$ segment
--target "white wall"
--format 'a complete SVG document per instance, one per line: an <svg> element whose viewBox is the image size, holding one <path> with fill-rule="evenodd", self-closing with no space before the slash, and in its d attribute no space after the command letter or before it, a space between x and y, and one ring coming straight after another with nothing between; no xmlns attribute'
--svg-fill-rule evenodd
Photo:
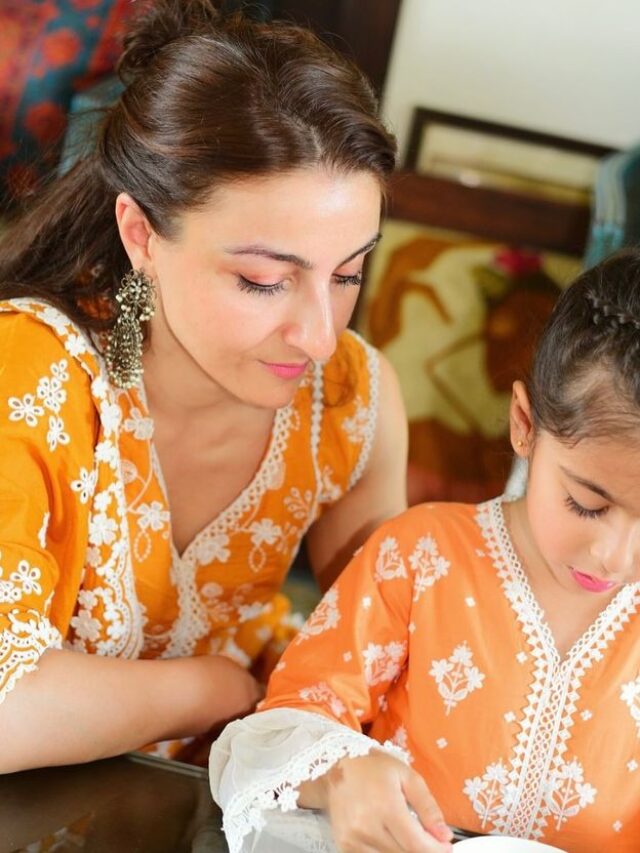
<svg viewBox="0 0 640 853"><path fill-rule="evenodd" d="M383 101L383 111L405 150L413 106L422 106L624 148L640 139L640 0L434 0L403 0Z"/></svg>

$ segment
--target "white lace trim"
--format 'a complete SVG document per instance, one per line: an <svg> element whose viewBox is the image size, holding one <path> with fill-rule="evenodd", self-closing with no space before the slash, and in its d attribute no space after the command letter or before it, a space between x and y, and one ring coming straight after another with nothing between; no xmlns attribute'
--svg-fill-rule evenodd
<svg viewBox="0 0 640 853"><path fill-rule="evenodd" d="M292 425L295 405L291 402L286 406L276 410L268 449L254 477L237 498L202 530L189 545L182 556L182 560L195 559L193 552L196 546L203 539L225 533L228 529L237 527L239 522L251 510L255 509L267 490L280 482L282 472L284 456L287 448L289 435Z"/></svg>
<svg viewBox="0 0 640 853"><path fill-rule="evenodd" d="M409 764L409 758L405 750L388 741L383 744L336 722L335 727L281 766L262 776L259 782L250 785L234 794L224 809L223 826L230 853L240 853L244 838L253 831L258 831L265 826L264 811L279 809L284 812L296 809L299 793L297 789L303 782L317 779L327 773L332 766L344 757L353 758L366 755L373 749L381 749ZM332 721L309 712L302 712L306 717L319 716L325 728Z"/></svg>
<svg viewBox="0 0 640 853"><path fill-rule="evenodd" d="M143 622L142 611L136 595L118 439L118 425L114 416L114 406L119 411L113 389L108 380L104 362L96 346L73 321L57 309L42 301L26 298L8 300L11 306L35 318L52 329L70 354L91 379L91 392L101 426L101 444L109 448L110 455L100 461L96 453L93 475L97 482L89 519L89 530L98 516L103 516L105 509L96 509L96 500L101 499L109 504L113 499L115 504L115 516L118 533L112 545L104 545L97 574L105 580L103 585L92 588L96 607L101 601L111 627L107 629L108 639L103 639L90 648L79 633L69 645L76 650L110 656L137 657L142 647L143 639ZM92 620L92 609L87 607L78 614ZM11 310L0 305L0 311Z"/></svg>
<svg viewBox="0 0 640 853"><path fill-rule="evenodd" d="M266 491L279 482L284 462L284 457L293 420L294 407L291 403L286 406L276 410L269 445L257 472L248 485L232 503L202 529L192 540L180 557L171 536L172 565L171 578L177 590L179 615L169 631L170 641L161 656L167 658L192 655L199 640L208 635L210 626L205 605L197 589L196 574L199 563L197 554L207 552L207 541L214 547L216 538L225 536L230 529L238 528L240 521L249 513L257 509ZM152 466L161 488L166 507L169 507L168 494L155 446L151 440ZM148 407L142 391L142 399L148 412ZM245 521L245 526L251 523L250 519Z"/></svg>
<svg viewBox="0 0 640 853"><path fill-rule="evenodd" d="M62 648L62 639L60 632L52 625L48 619L35 611L25 611L30 618L26 621L15 617L26 613L16 609L8 614L12 627L0 633L0 705L13 689L20 678L26 674L37 670L40 657L49 648Z"/></svg>
<svg viewBox="0 0 640 853"><path fill-rule="evenodd" d="M506 527L502 506L502 499L498 498L478 507L476 518L506 595L517 616L530 647L535 666L528 703L520 717L520 729L501 790L501 802L492 815L493 825L499 832L537 839L541 838L549 818L555 818L562 824L571 814L558 813L552 799L554 782L565 775L577 763L567 752L576 706L584 674L603 656L603 652L628 621L640 603L640 584L627 585L618 593L561 660L550 630L515 551ZM574 813L592 802L597 792L579 776L582 795Z"/></svg>
<svg viewBox="0 0 640 853"><path fill-rule="evenodd" d="M366 354L369 379L369 399L367 409L367 420L363 430L363 441L358 461L351 475L348 486L349 490L353 488L360 479L366 468L375 436L378 418L379 402L379 382L380 374L379 355L376 349L367 342L357 333L352 330L348 330L350 334L360 342Z"/></svg>

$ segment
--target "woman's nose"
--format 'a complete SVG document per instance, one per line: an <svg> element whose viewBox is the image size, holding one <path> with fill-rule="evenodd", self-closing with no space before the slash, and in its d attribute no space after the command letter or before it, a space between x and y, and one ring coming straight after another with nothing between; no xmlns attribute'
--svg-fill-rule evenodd
<svg viewBox="0 0 640 853"><path fill-rule="evenodd" d="M335 351L337 343L334 312L331 298L330 287L325 284L309 288L294 306L291 320L286 331L286 339L287 343L301 350L312 360L323 361L331 357Z"/></svg>

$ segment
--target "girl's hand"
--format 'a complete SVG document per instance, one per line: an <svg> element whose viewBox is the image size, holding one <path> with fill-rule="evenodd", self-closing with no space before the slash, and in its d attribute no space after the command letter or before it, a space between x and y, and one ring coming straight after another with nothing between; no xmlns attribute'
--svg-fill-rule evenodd
<svg viewBox="0 0 640 853"><path fill-rule="evenodd" d="M337 846L344 853L442 853L453 850L450 843L452 834L422 777L415 771L396 758L379 751L372 751L369 755L340 761L326 774L323 795Z"/></svg>

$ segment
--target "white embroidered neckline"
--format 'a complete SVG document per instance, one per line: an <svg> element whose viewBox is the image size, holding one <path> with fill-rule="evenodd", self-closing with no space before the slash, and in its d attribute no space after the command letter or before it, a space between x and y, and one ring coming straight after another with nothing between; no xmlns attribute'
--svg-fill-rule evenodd
<svg viewBox="0 0 640 853"><path fill-rule="evenodd" d="M508 531L502 506L503 498L497 498L479 507L479 516L485 507L489 516L499 554L494 556L494 564L503 582L503 588L531 643L533 633L556 668L563 670L573 667L585 654L590 655L590 648L611 629L611 624L619 620L627 621L640 602L640 583L625 585L572 645L565 655L561 657L543 611L534 594L527 575L518 556ZM483 534L489 545L487 528L483 525Z"/></svg>
<svg viewBox="0 0 640 853"><path fill-rule="evenodd" d="M478 507L476 518L506 597L515 613L531 652L534 665L526 707L522 709L516 741L507 765L503 766L501 759L486 769L495 775L498 764L501 770L501 800L490 819L498 832L541 840L549 820L557 820L556 828L568 818L554 801L549 782L571 770L580 774L580 784L595 797L598 792L582 776L582 766L568 750L583 678L594 663L602 659L604 651L636 611L640 602L640 584L627 585L618 593L561 659L551 631L516 553L505 523L501 497Z"/></svg>
<svg viewBox="0 0 640 853"><path fill-rule="evenodd" d="M194 535L181 554L176 547L169 521L169 535L174 565L178 563L197 563L196 553L201 542L208 537L219 535L236 526L241 518L259 503L282 466L295 409L295 398L288 405L276 410L266 449L255 473L250 481L236 497L200 530ZM152 468L160 487L165 504L171 516L171 509L166 483L153 436L149 440ZM147 417L153 420L149 408L144 384L141 382L136 388Z"/></svg>

